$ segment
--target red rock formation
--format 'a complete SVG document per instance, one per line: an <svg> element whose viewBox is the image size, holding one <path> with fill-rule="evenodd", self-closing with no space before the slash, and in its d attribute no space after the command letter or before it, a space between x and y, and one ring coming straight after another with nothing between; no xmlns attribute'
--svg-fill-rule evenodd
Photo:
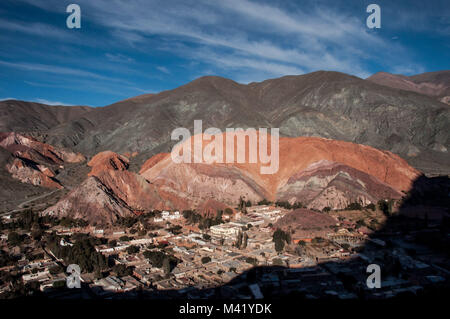
<svg viewBox="0 0 450 319"><path fill-rule="evenodd" d="M294 201L301 201L314 208L322 208L326 206L341 208L351 202L356 201L366 204L385 197L396 198L401 196L399 190L408 190L412 181L419 173L400 158L392 153L357 144L311 137L303 138L280 138L279 170L275 174L269 175L260 174L261 163L249 164L232 163L228 164L175 163L169 154L157 154L142 165L141 175L127 171L128 159L113 152L103 152L96 155L88 164L92 169L89 179L74 190L64 199L45 213L63 216L83 216L89 219L108 224L118 216L131 216L137 211L141 212L154 209L182 209L195 208L205 215L211 216L220 210L236 205L241 195L255 203L264 198L272 200L280 199Z"/></svg>
<svg viewBox="0 0 450 319"><path fill-rule="evenodd" d="M390 197L398 197L401 190L408 191L412 182L420 173L407 164L403 159L392 153L375 149L371 147L352 143L313 137L300 137L298 138L280 138L279 145L279 170L274 174L261 174L261 163L205 164L174 163L169 155L164 155L149 160L152 165L144 164L141 173L145 178L158 187L179 197L189 198L195 207L199 205L205 200L211 198L229 204L236 204L240 196L244 196L252 201L257 201L263 198L273 200L277 199L278 193L288 182L292 178L304 171L312 164L325 160L334 163L339 163L352 169L357 181L358 177L371 182L371 195L364 198L363 202L372 201L385 194ZM357 199L354 192L347 200ZM209 143L204 141L203 148Z"/></svg>
<svg viewBox="0 0 450 319"><path fill-rule="evenodd" d="M372 203L376 203L381 199L389 198L396 199L401 198L402 194L383 182L376 178L363 172L342 164L324 160L311 165L306 169L296 174L292 175L284 186L280 187L277 193L276 198L283 201L289 201L291 204L295 202L301 202L308 207L321 210L326 207L331 207L337 209L344 209L351 203L359 203L364 206Z"/></svg>
<svg viewBox="0 0 450 319"><path fill-rule="evenodd" d="M96 155L88 162L88 166L92 167L92 169L88 176L98 176L102 172L106 170L116 170L123 171L127 169L129 164L129 161L127 157L118 154L110 151L104 151Z"/></svg>
<svg viewBox="0 0 450 319"><path fill-rule="evenodd" d="M159 162L164 159L168 157L170 157L170 153L158 153L147 160L142 166L140 170L140 173L142 173L148 170L154 166Z"/></svg>
<svg viewBox="0 0 450 319"><path fill-rule="evenodd" d="M12 132L8 133L0 133L0 146L11 152L14 156L28 159L32 161L49 165L68 163L78 163L84 161L85 157L81 153L76 153L49 145L38 141L33 138L16 133Z"/></svg>
<svg viewBox="0 0 450 319"><path fill-rule="evenodd" d="M42 165L39 165L29 160L15 158L12 162L6 165L6 168L9 173L11 173L12 177L17 179L24 183L28 183L33 185L45 187L50 188L56 188L60 189L63 187L58 182L53 179L54 173L48 168Z"/></svg>
<svg viewBox="0 0 450 319"><path fill-rule="evenodd" d="M6 166L7 171L15 178L25 183L51 188L62 188L62 185L54 179L55 173L53 169L62 167L64 163L78 163L85 159L83 155L49 145L38 141L33 138L16 133L0 133L0 146L7 150L15 159L9 162Z"/></svg>

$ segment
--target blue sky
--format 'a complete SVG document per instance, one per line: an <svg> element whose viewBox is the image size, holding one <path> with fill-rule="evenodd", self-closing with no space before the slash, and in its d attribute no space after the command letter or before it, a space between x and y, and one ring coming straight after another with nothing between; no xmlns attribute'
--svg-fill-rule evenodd
<svg viewBox="0 0 450 319"><path fill-rule="evenodd" d="M1 0L0 5L0 99L13 98L55 104L103 106L137 95L175 88L203 75L219 75L243 83L294 74L301 74L319 70L331 70L344 72L364 78L378 71L384 71L409 75L423 72L450 69L450 3L438 0L372 1L357 0L333 1L314 0L302 1L208 0L161 1L143 0ZM66 24L66 8L71 2L81 6L81 29L67 29ZM366 8L371 2L381 6L381 29L368 29L366 25Z"/></svg>

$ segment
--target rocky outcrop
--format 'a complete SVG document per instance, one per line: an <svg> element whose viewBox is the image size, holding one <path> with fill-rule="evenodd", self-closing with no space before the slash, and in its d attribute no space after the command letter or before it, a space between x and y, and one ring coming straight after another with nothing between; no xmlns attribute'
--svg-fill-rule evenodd
<svg viewBox="0 0 450 319"><path fill-rule="evenodd" d="M42 214L59 217L67 217L84 219L92 225L101 224L112 224L120 217L130 216L133 210L124 202L115 196L111 190L106 186L95 176L90 176L81 185L77 187L55 205L45 210Z"/></svg>
<svg viewBox="0 0 450 319"><path fill-rule="evenodd" d="M104 151L96 155L88 162L88 166L92 167L92 169L88 176L97 176L104 171L110 170L114 170L123 171L128 169L129 163L129 159L126 157L110 151Z"/></svg>
<svg viewBox="0 0 450 319"><path fill-rule="evenodd" d="M387 184L368 174L343 164L323 160L312 164L304 170L291 176L285 185L280 188L277 193L276 198L282 201L288 201L292 204L295 202L301 202L309 208L321 210L326 207L337 209L344 209L351 203L358 203L365 206L371 203L376 203L381 199L391 198L392 199L397 199L401 198L402 194Z"/></svg>
<svg viewBox="0 0 450 319"><path fill-rule="evenodd" d="M158 188L182 198L187 198L194 207L211 198L229 205L236 205L241 196L254 202L264 199L298 201L309 204L313 208L322 208L328 206L335 208L342 208L352 202L375 203L382 198L401 198L401 191L408 191L412 182L421 174L396 155L370 147L347 142L311 137L302 137L298 138L279 138L279 170L273 174L261 174L261 161L253 164L246 163L214 164L175 163L169 155L161 156L157 162L152 158L152 165L145 164L140 174ZM229 150L224 149L224 158ZM204 140L203 147L209 144ZM227 138L224 133L223 140Z"/></svg>
<svg viewBox="0 0 450 319"><path fill-rule="evenodd" d="M0 146L4 148L17 157L25 158L32 161L48 165L61 165L65 163L78 163L84 161L85 157L81 153L76 153L44 143L38 141L34 138L13 132L7 133L0 133Z"/></svg>
<svg viewBox="0 0 450 319"><path fill-rule="evenodd" d="M93 223L101 225L111 225L120 217L134 216L143 212L150 211L156 209L173 209L175 205L171 201L168 197L163 199L159 194L157 189L141 176L133 172L127 171L128 165L128 159L121 155L111 152L106 151L98 154L92 158L88 165L92 168L88 178L82 183L76 187L64 198L55 205L44 211L43 214L61 217L68 216L72 218L81 218Z"/></svg>
<svg viewBox="0 0 450 319"><path fill-rule="evenodd" d="M146 161L144 163L141 168L139 172L142 173L148 170L157 164L162 160L168 157L170 157L170 153L159 153L151 157Z"/></svg>
<svg viewBox="0 0 450 319"><path fill-rule="evenodd" d="M40 186L48 188L62 188L62 185L57 181L52 178L54 175L53 171L47 167L25 159L16 158L10 163L6 164L6 168L13 178L17 179L24 183L28 183L36 186Z"/></svg>
<svg viewBox="0 0 450 319"><path fill-rule="evenodd" d="M62 188L62 186L55 178L55 169L62 169L66 163L79 163L85 160L84 156L80 153L76 153L40 142L33 138L16 133L11 132L9 133L0 133L0 146L10 153L13 158L7 162L5 167L12 177L19 180L24 183L50 188Z"/></svg>
<svg viewBox="0 0 450 319"><path fill-rule="evenodd" d="M228 207L235 207L241 197L254 203L265 198L271 200L287 200L291 202L301 202L311 208L320 209L324 207L343 208L354 201L363 204L375 203L382 198L401 198L401 190L408 190L413 180L419 176L419 172L410 166L403 160L392 153L353 143L309 137L307 138L279 138L279 170L273 174L266 175L261 173L262 162L252 163L175 163L170 154L165 153L154 156L144 163L139 174L127 170L128 159L113 152L102 152L93 157L89 164L92 168L88 181L81 184L59 203L44 212L64 216L84 216L89 219L104 223L110 223L117 216L131 216L137 212L143 212L155 209L195 209L206 216L214 216L218 210L224 210ZM207 147L208 142L204 140L203 147ZM225 148L224 157L230 151ZM100 196L96 204L95 196ZM224 144L227 136L223 136ZM193 143L191 139L185 143ZM92 217L98 214L98 219Z"/></svg>

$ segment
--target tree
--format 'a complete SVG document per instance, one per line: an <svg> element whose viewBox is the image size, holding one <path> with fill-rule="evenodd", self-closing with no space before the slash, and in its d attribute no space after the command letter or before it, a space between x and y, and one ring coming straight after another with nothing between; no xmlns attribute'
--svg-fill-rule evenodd
<svg viewBox="0 0 450 319"><path fill-rule="evenodd" d="M316 237L314 238L313 238L311 242L316 244L317 243L321 243L325 241L325 239L321 237Z"/></svg>
<svg viewBox="0 0 450 319"><path fill-rule="evenodd" d="M169 257L165 257L163 260L162 268L164 273L167 275L171 272L170 258Z"/></svg>
<svg viewBox="0 0 450 319"><path fill-rule="evenodd" d="M135 245L130 245L132 246L127 247L127 253L130 254L134 254L138 253L140 249L139 248L139 247Z"/></svg>
<svg viewBox="0 0 450 319"><path fill-rule="evenodd" d="M236 248L239 248L240 249L242 244L243 236L242 232L239 232L237 236L236 242L235 244Z"/></svg>
<svg viewBox="0 0 450 319"><path fill-rule="evenodd" d="M129 276L133 274L133 267L127 267L126 265L122 264L115 264L112 269L117 275L117 276L121 277L125 276Z"/></svg>
<svg viewBox="0 0 450 319"><path fill-rule="evenodd" d="M246 262L254 266L257 266L258 264L258 260L256 258L248 257L246 258Z"/></svg>
<svg viewBox="0 0 450 319"><path fill-rule="evenodd" d="M257 204L260 205L270 205L271 203L271 202L264 198L264 199L258 202Z"/></svg>
<svg viewBox="0 0 450 319"><path fill-rule="evenodd" d="M52 286L54 287L52 288L60 289L65 287L66 285L66 281L64 280L60 280L53 282Z"/></svg>
<svg viewBox="0 0 450 319"><path fill-rule="evenodd" d="M12 246L19 246L22 241L22 236L21 236L16 232L13 231L8 234L8 244Z"/></svg>
<svg viewBox="0 0 450 319"><path fill-rule="evenodd" d="M345 208L348 210L361 210L362 208L361 204L359 203L353 202L355 203L351 203Z"/></svg>
<svg viewBox="0 0 450 319"><path fill-rule="evenodd" d="M385 216L390 216L392 212L392 209L393 203L390 199L389 201L385 200L381 200L376 204L378 204L378 208L383 212Z"/></svg>
<svg viewBox="0 0 450 319"><path fill-rule="evenodd" d="M279 266L283 266L283 261L279 258L274 258L272 261L273 265Z"/></svg>
<svg viewBox="0 0 450 319"><path fill-rule="evenodd" d="M300 202L295 202L292 206L293 209L303 208L303 204Z"/></svg>
<svg viewBox="0 0 450 319"><path fill-rule="evenodd" d="M129 237L125 235L126 236L122 236L118 239L123 242L128 241L130 241L130 237Z"/></svg>
<svg viewBox="0 0 450 319"><path fill-rule="evenodd" d="M116 247L117 243L117 240L113 240L115 239L111 240L108 242L108 246L111 247Z"/></svg>
<svg viewBox="0 0 450 319"><path fill-rule="evenodd" d="M58 265L56 266L54 266L49 269L50 274L55 275L59 273L65 272L64 271L63 267L62 267Z"/></svg>
<svg viewBox="0 0 450 319"><path fill-rule="evenodd" d="M244 250L247 246L248 242L248 236L246 232L245 232L243 236L243 242L242 247Z"/></svg>
<svg viewBox="0 0 450 319"><path fill-rule="evenodd" d="M275 250L279 253L283 251L285 244L286 243L290 243L290 235L282 230L281 229L277 229L274 233L273 236L273 240L275 244Z"/></svg>

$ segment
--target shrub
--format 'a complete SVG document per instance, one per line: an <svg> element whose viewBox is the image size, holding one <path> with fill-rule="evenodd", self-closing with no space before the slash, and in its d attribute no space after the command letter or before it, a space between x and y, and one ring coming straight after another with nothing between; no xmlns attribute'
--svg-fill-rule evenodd
<svg viewBox="0 0 450 319"><path fill-rule="evenodd" d="M362 208L361 204L354 202L356 203L351 203L345 208L348 210L361 210Z"/></svg>

